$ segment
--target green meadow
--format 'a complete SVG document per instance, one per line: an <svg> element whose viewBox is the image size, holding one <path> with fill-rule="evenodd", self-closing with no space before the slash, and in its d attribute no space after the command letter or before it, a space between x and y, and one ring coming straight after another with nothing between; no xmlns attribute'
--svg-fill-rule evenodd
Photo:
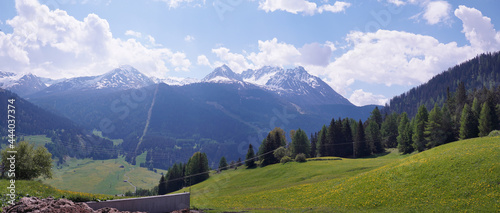
<svg viewBox="0 0 500 213"><path fill-rule="evenodd" d="M192 206L216 212L229 211L243 211L258 212L262 211L285 212L469 212L497 212L500 208L500 137L485 137L446 144L420 153L409 155L401 155L393 150L387 154L370 158L315 161L309 161L305 163L296 163L278 164L256 169L243 169L224 171L220 174L214 174L206 181L192 187Z"/></svg>

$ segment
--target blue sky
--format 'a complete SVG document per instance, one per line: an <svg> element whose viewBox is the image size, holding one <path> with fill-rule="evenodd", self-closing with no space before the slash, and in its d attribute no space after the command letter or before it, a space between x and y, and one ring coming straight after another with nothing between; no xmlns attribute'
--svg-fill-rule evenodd
<svg viewBox="0 0 500 213"><path fill-rule="evenodd" d="M304 66L309 72L324 79L331 87L357 105L382 104L390 98L424 82L447 68L471 58L480 53L500 50L500 13L500 2L492 0L473 1L393 0L344 1L322 0L153 0L138 1L130 0L15 0L17 1L0 1L0 70L21 73L30 72L43 77L59 78L101 74L123 64L130 64L149 76L159 77L202 78L216 67L226 63L235 73L268 65L285 67Z"/></svg>

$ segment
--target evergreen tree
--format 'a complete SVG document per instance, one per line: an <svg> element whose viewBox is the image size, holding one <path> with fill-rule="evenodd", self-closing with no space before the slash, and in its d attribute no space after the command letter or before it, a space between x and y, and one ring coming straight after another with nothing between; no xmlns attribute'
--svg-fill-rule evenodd
<svg viewBox="0 0 500 213"><path fill-rule="evenodd" d="M366 135L365 133L370 149L371 153L379 153L383 152L383 149L381 141L381 135L379 127L375 120L369 120L369 123L367 128L366 129Z"/></svg>
<svg viewBox="0 0 500 213"><path fill-rule="evenodd" d="M457 89L456 93L456 97L457 109L462 109L462 107L466 104L467 96L467 95L464 82L460 82Z"/></svg>
<svg viewBox="0 0 500 213"><path fill-rule="evenodd" d="M481 110L481 105L478 100L477 97L474 97L473 103L472 105L472 109L471 109L476 119L479 119L480 114Z"/></svg>
<svg viewBox="0 0 500 213"><path fill-rule="evenodd" d="M375 107L375 108L371 113L369 120L373 120L377 124L379 129L380 129L381 125L382 125L382 121L383 121L381 113L378 108L379 107Z"/></svg>
<svg viewBox="0 0 500 213"><path fill-rule="evenodd" d="M355 157L362 157L370 155L370 150L366 142L365 133L363 124L361 120L359 120L359 122L357 126L358 127L357 132L354 143L354 153Z"/></svg>
<svg viewBox="0 0 500 213"><path fill-rule="evenodd" d="M460 126L460 139L466 139L476 137L478 136L478 125L474 115L471 109L468 105L466 103L462 111Z"/></svg>
<svg viewBox="0 0 500 213"><path fill-rule="evenodd" d="M180 162L180 164L174 164L168 171L166 175L166 192L168 193L176 191L182 189L184 180L183 179L184 176L183 171L183 166Z"/></svg>
<svg viewBox="0 0 500 213"><path fill-rule="evenodd" d="M225 157L224 156L222 157L221 158L219 162L219 166L218 169L221 170L227 170L228 164Z"/></svg>
<svg viewBox="0 0 500 213"><path fill-rule="evenodd" d="M249 147L246 155L246 159L245 163L247 167L248 168L252 168L256 167L255 161L254 157L255 158L254 150L252 144L249 144Z"/></svg>
<svg viewBox="0 0 500 213"><path fill-rule="evenodd" d="M395 112L391 114L386 116L384 121L383 122L381 128L381 132L382 142L385 148L393 148L397 147L398 126L397 119L397 115Z"/></svg>
<svg viewBox="0 0 500 213"><path fill-rule="evenodd" d="M407 154L413 152L413 147L411 146L412 140L411 142L412 134L412 133L409 120L406 112L401 113L401 117L398 128L398 134L397 138L398 144L398 149L400 153Z"/></svg>
<svg viewBox="0 0 500 213"><path fill-rule="evenodd" d="M187 179L188 185L193 185L201 182L207 179L208 179L209 176L208 171L209 173L208 159L205 153L197 152L193 154L193 156L188 160L188 164L186 169L187 173L186 176L195 175L197 175Z"/></svg>
<svg viewBox="0 0 500 213"><path fill-rule="evenodd" d="M274 130L269 133L267 137L264 141L262 145L263 147L261 155L261 161L262 159L261 166L263 167L272 164L279 163L279 161L275 157L273 152L281 146L285 146L286 144L286 140L283 135L285 135L283 130L279 128L275 128Z"/></svg>
<svg viewBox="0 0 500 213"><path fill-rule="evenodd" d="M293 152L291 157L294 158L297 154L302 153L306 155L307 156L309 156L310 150L310 144L307 135L304 131L299 128L295 133L293 136L292 141L292 147Z"/></svg>
<svg viewBox="0 0 500 213"><path fill-rule="evenodd" d="M435 147L445 143L447 138L443 122L443 116L439 106L435 104L433 109L430 111L427 124L425 128L424 134L426 142L426 146L429 148Z"/></svg>
<svg viewBox="0 0 500 213"><path fill-rule="evenodd" d="M334 118L333 118L327 130L326 139L327 143L326 144L326 155L324 156L334 156L336 151L336 148L334 144L336 143L336 123Z"/></svg>
<svg viewBox="0 0 500 213"><path fill-rule="evenodd" d="M445 103L442 108L442 126L444 133L445 131L446 138L445 143L448 143L456 140L457 131L454 128L455 124L453 122L452 117L449 110L448 105L449 104Z"/></svg>
<svg viewBox="0 0 500 213"><path fill-rule="evenodd" d="M418 110L415 120L414 133L412 137L413 143L413 145L412 143L414 149L420 152L425 150L425 144L426 144L424 135L425 127L427 123L428 119L428 112L425 106L426 105L421 105Z"/></svg>
<svg viewBox="0 0 500 213"><path fill-rule="evenodd" d="M343 145L340 147L343 147L341 156L343 157L352 156L353 154L353 146L352 144L354 140L353 141L353 136L351 128L350 122L351 121L347 118L342 121L342 132L345 139L343 140L345 141Z"/></svg>
<svg viewBox="0 0 500 213"><path fill-rule="evenodd" d="M491 110L489 104L486 102L485 102L482 107L481 112L480 110L479 129L479 136L482 137L487 136L493 129L494 123L491 117Z"/></svg>
<svg viewBox="0 0 500 213"><path fill-rule="evenodd" d="M310 146L311 148L310 155L312 158L316 157L316 153L317 139L317 133L314 133L314 136L311 132L311 137L310 142L311 140L311 146Z"/></svg>
<svg viewBox="0 0 500 213"><path fill-rule="evenodd" d="M327 129L325 125L324 124L321 130L320 129L318 144L317 151L318 149L318 155L321 157L327 156L327 136L326 138L327 133Z"/></svg>
<svg viewBox="0 0 500 213"><path fill-rule="evenodd" d="M334 152L334 156L345 156L344 150L345 142L346 144L346 139L343 133L343 126L341 118L339 118L335 125L334 131L335 131L334 137L334 141L333 146L335 146Z"/></svg>
<svg viewBox="0 0 500 213"><path fill-rule="evenodd" d="M167 185L166 185L167 183L164 176L162 175L159 182L158 189L158 195L162 195L167 194Z"/></svg>

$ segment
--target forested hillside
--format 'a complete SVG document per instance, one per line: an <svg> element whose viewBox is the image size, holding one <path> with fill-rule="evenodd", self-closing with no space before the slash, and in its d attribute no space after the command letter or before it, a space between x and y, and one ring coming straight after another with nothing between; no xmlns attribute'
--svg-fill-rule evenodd
<svg viewBox="0 0 500 213"><path fill-rule="evenodd" d="M395 112L400 113L405 112L411 117L415 116L419 106L423 104L430 110L435 104L442 105L447 99L450 92L456 91L461 81L470 92L484 87L488 89L500 86L500 52L482 54L468 61L447 70L442 73L437 75L427 82L405 93L395 97L390 100L389 106L384 107L384 112Z"/></svg>
<svg viewBox="0 0 500 213"><path fill-rule="evenodd" d="M25 135L44 135L51 139L51 143L45 145L52 154L53 157L61 159L65 156L77 157L81 158L88 157L92 157L96 159L105 159L117 157L117 151L115 150L111 141L88 133L70 120L61 116L48 112L24 99L20 98L18 95L7 90L0 90L0 102L6 104L0 110L0 131L2 135L0 143L7 143L7 127L7 107L8 99L14 99L15 121L15 134L20 140Z"/></svg>

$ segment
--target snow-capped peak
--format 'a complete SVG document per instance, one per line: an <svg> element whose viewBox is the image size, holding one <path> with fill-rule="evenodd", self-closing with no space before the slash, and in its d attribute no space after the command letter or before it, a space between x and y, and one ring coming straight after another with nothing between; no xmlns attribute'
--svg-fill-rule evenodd
<svg viewBox="0 0 500 213"><path fill-rule="evenodd" d="M223 65L223 66L217 68L209 74L204 78L203 77L202 82L208 82L223 83L243 81L240 75L236 73L233 72L227 65Z"/></svg>

